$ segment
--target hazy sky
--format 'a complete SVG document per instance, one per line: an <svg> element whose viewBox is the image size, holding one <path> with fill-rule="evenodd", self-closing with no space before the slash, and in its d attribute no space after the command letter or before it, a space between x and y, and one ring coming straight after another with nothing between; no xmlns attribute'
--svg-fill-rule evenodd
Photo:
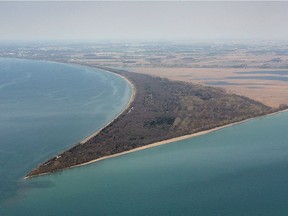
<svg viewBox="0 0 288 216"><path fill-rule="evenodd" d="M18 40L51 39L154 39L204 39L235 38L239 39L243 38L276 39L288 39L288 2L0 2L0 40L14 39Z"/></svg>

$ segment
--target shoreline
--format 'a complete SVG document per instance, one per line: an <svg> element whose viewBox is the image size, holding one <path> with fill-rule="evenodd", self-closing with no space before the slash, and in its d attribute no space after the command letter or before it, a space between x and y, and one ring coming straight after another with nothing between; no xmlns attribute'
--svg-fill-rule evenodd
<svg viewBox="0 0 288 216"><path fill-rule="evenodd" d="M131 153L148 149L168 144L175 142L184 140L200 136L207 134L229 127L240 124L242 124L255 119L260 118L276 115L284 112L288 112L288 108L283 110L277 111L275 112L260 116L250 118L240 121L217 127L207 130L202 131L195 133L177 137L152 143L147 145L143 146L133 149L119 153L107 156L106 156L93 160L80 164L68 167L62 170L62 171L70 169L84 166L104 160L124 155ZM37 175L29 176L25 176L24 179L27 179L41 176L54 173L55 172L49 172L45 173L42 173ZM110 122L112 122L116 119L114 119ZM126 77L124 78L128 80ZM101 131L99 129L99 131L97 133Z"/></svg>
<svg viewBox="0 0 288 216"><path fill-rule="evenodd" d="M288 109L286 109L267 114L262 116L254 117L237 122L217 127L207 130L202 131L195 133L177 137L157 142L153 143L143 146L133 149L123 152L107 156L100 158L81 164L69 167L67 169L79 167L87 165L103 160L131 153L151 148L157 147L163 145L169 144L175 142L180 141L199 136L207 134L220 130L224 128L229 127L240 124L250 121L254 119L266 117L275 115L283 112L287 112L288 110ZM43 175L44 175L49 173L43 173Z"/></svg>
<svg viewBox="0 0 288 216"><path fill-rule="evenodd" d="M123 110L110 121L103 126L99 129L93 133L76 144L77 146L78 144L82 145L84 144L92 138L96 136L98 134L105 128L111 124L120 116L126 111L127 111L134 100L136 96L137 90L136 85L135 87L134 83L124 76L117 73L114 73L108 70L106 70L102 68L95 67L93 68L99 69L106 72L106 73L110 73L115 75L123 79L130 85L131 89L131 95L129 100L127 104ZM36 177L49 174L54 172L48 172L46 173L39 174L37 175L29 176L25 176L24 179L28 179L34 177ZM72 166L70 166L72 167L68 167L65 169L69 169L75 167L77 166ZM61 153L59 153L54 157L58 157ZM83 166L86 164L80 164L78 166ZM103 158L98 158L98 159L102 159ZM88 163L91 161L87 162ZM106 157L102 157L104 158ZM92 161L91 163L93 163Z"/></svg>
<svg viewBox="0 0 288 216"><path fill-rule="evenodd" d="M248 118L244 120L230 123L224 125L201 131L191 134L183 135L176 137L147 144L142 146L114 154L105 156L82 163L76 164L78 165L66 166L65 168L59 169L62 170L83 166L103 160L123 155L146 149L155 147L166 144L183 140L210 133L214 131L219 130L223 128L243 123L250 120L261 117L278 114L278 113L288 111L288 108L283 110L275 110L271 113L272 110L267 114ZM115 117L95 132L76 144L76 146L84 144L91 139L96 136L107 127L110 125L124 113L128 111L129 114L129 108L131 108L131 104L135 101L137 90L135 81L133 79L131 80L123 74L113 71L113 69L94 66L88 66L89 67L96 68L104 71L105 72L112 73L128 82L131 87L131 95L129 100L122 112L121 112ZM53 173L59 170L53 171L43 172L39 174L25 176L24 179L40 176L48 174ZM56 155L56 161L61 155L63 152ZM81 65L86 66L88 65ZM66 152L67 150L63 151Z"/></svg>
<svg viewBox="0 0 288 216"><path fill-rule="evenodd" d="M102 127L87 137L78 143L83 144L95 136L112 123L121 115L128 109L134 100L136 95L137 90L134 84L130 80L123 76L119 74L113 73L114 75L118 76L126 81L131 87L131 95L129 100L127 104L123 110L110 121L107 123ZM104 70L106 72L112 73L112 72ZM96 69L100 69L102 70L104 69L98 68Z"/></svg>

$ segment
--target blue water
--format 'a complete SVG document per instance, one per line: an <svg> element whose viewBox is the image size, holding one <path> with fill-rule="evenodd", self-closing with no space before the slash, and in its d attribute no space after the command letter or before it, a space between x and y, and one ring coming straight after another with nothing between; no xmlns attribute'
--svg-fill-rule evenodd
<svg viewBox="0 0 288 216"><path fill-rule="evenodd" d="M255 216L288 215L288 132L288 111L277 115L259 118L205 135L182 141L145 150L98 162L84 167L76 168L53 174L27 180L20 185L16 195L5 200L1 206L0 215L113 215L178 215L213 216L217 215L226 216Z"/></svg>
<svg viewBox="0 0 288 216"><path fill-rule="evenodd" d="M113 74L99 70L85 67L41 61L37 61L0 58L0 166L0 201L16 193L19 188L23 187L23 176L38 164L80 141L94 132L110 120L124 109L129 99L131 92L130 87L125 80Z"/></svg>

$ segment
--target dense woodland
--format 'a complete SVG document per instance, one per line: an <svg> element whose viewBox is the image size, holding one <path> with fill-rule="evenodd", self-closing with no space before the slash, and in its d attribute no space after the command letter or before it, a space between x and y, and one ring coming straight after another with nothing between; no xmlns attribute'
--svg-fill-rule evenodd
<svg viewBox="0 0 288 216"><path fill-rule="evenodd" d="M245 97L227 93L220 88L210 87L182 82L170 81L166 79L140 74L127 72L122 70L105 69L124 76L132 82L137 89L135 98L128 109L108 126L100 131L97 135L83 144L79 144L42 164L37 168L28 174L29 177L43 173L52 172L76 165L106 156L118 153L163 140L180 136L194 133L250 118L273 112L275 110L260 103Z"/></svg>

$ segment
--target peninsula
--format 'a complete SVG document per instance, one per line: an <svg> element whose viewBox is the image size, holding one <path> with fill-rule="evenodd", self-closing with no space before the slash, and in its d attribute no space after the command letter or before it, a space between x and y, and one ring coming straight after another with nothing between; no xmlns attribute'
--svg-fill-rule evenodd
<svg viewBox="0 0 288 216"><path fill-rule="evenodd" d="M114 73L115 73L127 79L134 87L134 95L128 107L119 116L93 136L43 163L29 173L25 178L41 175L92 162L98 159L110 157L114 155L119 154L144 147L151 144L182 136L194 134L251 118L271 113L280 109L275 109L253 100L246 97L228 93L224 90L220 88L204 86L199 84L193 84L180 81L171 81L167 79L143 74L133 73L123 70L105 68L101 68Z"/></svg>

